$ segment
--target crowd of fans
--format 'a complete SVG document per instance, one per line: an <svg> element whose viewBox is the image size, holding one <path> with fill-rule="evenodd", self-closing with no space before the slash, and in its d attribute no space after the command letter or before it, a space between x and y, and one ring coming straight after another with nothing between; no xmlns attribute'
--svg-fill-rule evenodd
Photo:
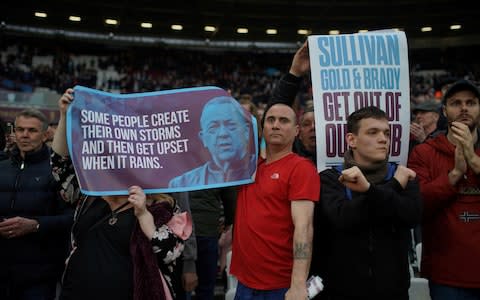
<svg viewBox="0 0 480 300"><path fill-rule="evenodd" d="M221 50L213 51L158 47L148 48L99 49L94 45L78 50L73 45L53 46L51 44L23 43L11 45L6 44L0 50L0 88L28 92L32 92L38 87L44 87L61 93L67 88L77 84L110 92L127 93L164 90L178 88L214 85L228 90L237 100L243 94L249 94L256 105L267 103L276 82L288 70L291 53ZM479 78L480 63L473 60L468 63L455 63L458 58L458 53L449 53L439 54L432 50L432 56L427 58L425 54L416 55L413 50L410 56L411 70L411 104L417 104L425 100L442 97L439 93L444 85L451 82L456 78L465 78L474 81ZM312 91L308 80L303 80L298 97L301 104L312 98Z"/></svg>
<svg viewBox="0 0 480 300"><path fill-rule="evenodd" d="M107 91L125 93L152 91L189 87L215 85L230 91L235 98L242 94L251 94L256 103L267 102L274 83L287 68L290 54L275 53L215 52L157 48L153 49L133 49L122 51L114 51L109 55L97 54L93 55L73 53L65 48L43 49L29 45L16 45L0 50L0 88L30 92L36 87L45 87L61 93L68 87L78 84Z"/></svg>
<svg viewBox="0 0 480 300"><path fill-rule="evenodd" d="M311 102L312 92L308 75L309 70L305 69L300 72L292 66L288 74L284 76L290 64L291 54L281 53L270 53L219 51L197 51L181 49L151 48L114 50L111 54L106 55L100 52L95 54L75 52L67 47L40 47L36 45L27 44L11 46L0 50L0 88L28 92L32 92L38 87L47 88L61 93L68 87L79 85L90 87L110 92L125 93L154 91L190 87L212 85L221 87L229 91L236 98L240 100L240 104L247 108L253 113L260 117L262 109L266 111L266 121L261 125L267 125L258 130L265 130L265 136L269 137L268 130L272 131L277 130L278 125L269 123L280 115L283 121L289 120L288 125L282 124L284 131L290 134L287 145L288 151L280 154L290 154L296 133L295 129L296 123L291 121L295 119L295 111L287 106L294 105L294 99L297 98L304 108L299 119L301 130L298 141L304 147L302 156L314 161L316 157L309 154L315 153L315 128L312 108L306 105ZM475 118L469 119L464 114L462 118L455 115L460 101L466 102L462 107L478 107L478 88L473 84L457 83L457 89L447 89L448 85L460 77L474 81L479 77L475 62L465 68L465 64L460 68L448 68L449 64L435 66L430 72L425 72L420 64L412 64L411 71L411 91L412 111L415 115L415 121L418 125L415 132L411 132L411 137L415 137L417 146L429 139L436 139L441 130L437 126L439 107L440 102L449 109L447 116L453 125L449 138L449 144L453 135L464 136L460 141L464 144L455 146L461 148L467 154L472 154L470 150L478 148L478 143L473 143L471 132L477 131L478 122L478 108L475 112ZM367 122L374 122L382 131L376 134L381 135L377 142L387 146L381 148L383 154L378 157L374 157L375 161L371 165L363 165L365 170L360 170L362 157L368 153L372 143L367 143L370 138L361 135L360 129L349 129L348 136L350 151L345 156L345 166L349 166L347 170L341 170L341 176L333 169L330 178L323 173L322 182L323 186L331 187L332 194L346 196L349 200L370 196L372 190L377 188L371 188L370 181L379 186L391 180L391 176L383 174L387 169L385 155L388 156L388 141L386 132L388 132L388 121L385 113L377 109L370 109L359 111L366 114L359 117L357 121L349 120L351 128L366 126ZM6 239L11 239L27 234L41 233L45 226L37 219L28 220L24 218L6 218L0 234ZM456 153L444 158L444 162L449 162L455 157L455 168L450 175L447 171L432 177L436 178L441 175L454 186L462 180L467 180L466 172L474 174L467 170L467 164L478 174L477 155L471 155L459 158L460 154ZM376 282L382 287L387 286L386 291L392 295L399 295L398 298L385 297L391 299L404 299L409 298L406 294L410 277L405 267L408 262L404 252L399 252L399 256L394 259L389 259L388 255L382 258L389 262L399 261L398 269L404 273L399 280L407 279L397 292L397 278L380 277L389 280ZM16 122L19 137L21 130L25 131L32 117L38 119L38 128L32 128L32 135L36 135L37 149L45 153L42 162L49 162L49 148L44 144L42 133L48 129L47 120L43 117L35 115L31 112L16 118L25 123L19 126ZM134 191L130 193L135 197L126 199L135 206L135 217L130 213L131 221L136 221L136 216L144 233L151 240L153 236L152 229L142 223L148 223L143 217L146 209L146 198L142 191L132 186ZM397 191L393 191L404 198L401 202L408 201L412 202L407 224L409 229L420 222L420 199L417 186L410 186L411 190L406 196ZM299 180L300 176L296 173L292 177L297 178L297 188L301 189L305 182L309 183L311 191L300 198L315 201L319 198L319 188L316 171L312 164L308 163L311 178ZM248 285L250 284L257 290L254 281L248 283L248 279L253 277L241 269L244 259L233 258L233 274L239 278L240 294L250 292ZM411 180L417 175L413 171L403 166L392 166L395 177L403 192L411 184ZM108 225L104 224L107 228L116 224L118 214L124 206L117 206L118 199L106 197L104 207L95 207L99 211L109 207L112 211L107 209ZM387 227L373 225L381 234L375 237L378 241L385 242L386 248L391 249L399 245L389 243L390 236L382 241L382 237L392 235L394 239L397 231L396 224L387 223ZM70 270L70 279L67 274L66 284L63 289L64 296L69 293L76 294L85 291L80 283L73 288L68 283L76 281L71 278L86 276L80 272ZM343 268L346 274L356 274L346 281L357 284L355 275L363 276L363 274L351 272L351 266L357 263L362 263L367 260L356 260L352 255L350 263L342 257ZM346 235L344 240L346 244L358 245L366 241L372 244L373 238L372 231L366 233L357 240ZM66 107L73 100L72 89L63 95L59 102L63 117L62 128L64 128ZM145 298L137 295L137 291L144 291L138 284L143 282L140 277L134 279L133 287L125 286L125 291L120 294L129 294L128 288L134 289L135 300ZM402 231L402 249L411 248L410 230L404 230L406 226L398 226ZM345 290L352 291L360 290L356 288L340 288L336 290L335 279L330 278L330 295L343 294ZM477 179L475 179L474 186L462 190L463 195L479 195ZM23 220L26 230L19 232L12 230L9 222L17 222ZM212 218L215 226L211 227L213 234L213 243L217 244L217 220L221 218L215 214ZM305 216L307 211L313 219L313 203L309 203L309 208L304 211L295 210L298 216ZM258 220L258 217L246 215L256 209L239 213L241 220ZM248 199L257 191L251 192L244 188L237 199ZM21 148L19 154L4 157L8 160L16 155L25 159L28 151ZM237 226L235 237L243 235L245 241L252 233L239 231ZM362 181L363 172L371 170L376 167L374 174ZM366 287L372 282L366 282L359 293L366 296L370 292ZM417 167L420 176L427 177L427 171L416 165L414 160L413 166ZM463 218L478 218L478 214L464 212ZM197 245L204 237L201 232L197 226ZM320 199L334 199L331 194L324 194L323 189ZM209 197L216 199L216 194L198 196L202 201ZM338 287L344 287L344 277L338 276ZM70 264L81 270L82 263L78 260ZM237 253L241 253L240 243L238 239L234 246ZM332 246L330 255L324 256L330 258L335 253L341 253ZM430 114L432 127L426 125L427 114ZM173 248L183 247L183 241L177 241ZM351 251L352 247L341 246L339 250L344 251ZM9 143L7 139L0 147L9 149ZM320 208L322 214L326 215L332 213L324 208ZM147 266L157 275L157 266ZM175 201L167 198L169 205L173 208ZM195 222L195 209L201 209L192 205L192 212ZM288 249L287 253L279 256L283 259L290 253L292 249ZM257 262L252 260L247 266L257 266ZM420 178L420 184L431 184L424 179ZM391 192L385 194L385 202L390 198ZM267 152L266 156L267 162L273 152ZM73 170L70 166L54 168ZM205 258L199 253L197 261L201 261ZM378 275L385 271L379 268L375 271ZM264 106L271 99L275 101L265 108ZM62 140L62 150L66 149L66 142ZM16 170L12 169L8 176L14 176ZM11 132L7 131L0 135L11 136ZM424 158L430 156L423 153L417 157ZM434 286L431 291L440 291L439 287ZM293 58L298 60L302 49ZM96 280L100 289L103 284L100 280ZM290 290L287 294L292 299L300 299L294 296L292 298ZM337 224L329 224L334 231ZM270 180L275 178L267 176L263 180ZM347 190L355 192L353 196L348 194ZM452 96L460 93L459 100ZM197 270L203 271L202 267L197 264ZM308 271L308 265L304 265L304 272ZM116 280L112 280L108 283L116 285ZM128 241L129 235L125 235L123 240ZM197 280L196 276L192 281L192 287ZM302 287L302 291L293 291L299 294L305 292ZM293 90L289 89L294 85L299 89ZM216 212L222 209L219 203ZM334 242L327 242L326 245L334 245ZM470 97L471 93L474 97L474 101L466 96ZM308 244L311 240L300 240ZM6 290L7 294L12 294L12 290ZM200 291L196 289L196 296L200 295ZM270 290L270 287L263 288L259 290ZM318 229L325 224L318 223ZM54 127L52 123L49 127L52 131ZM424 149L426 145L414 149ZM262 255L252 255L258 259ZM302 50L307 53L305 44ZM23 163L17 167L23 169ZM83 212L81 203L79 212ZM103 218L100 222L105 222L107 218ZM329 218L317 218L323 221ZM336 261L333 265L339 269ZM100 278L100 274L91 271ZM309 59L304 54L302 59ZM349 174L350 170L358 173ZM295 221L303 218L294 217ZM144 274L136 271L135 275ZM50 287L55 292L55 285ZM6 182L14 182L11 180L2 180ZM452 145L445 143L450 149ZM70 224L66 224L65 228L69 228ZM372 152L379 151L376 147ZM282 86L282 80L284 84L283 88L277 88ZM292 272L287 272L288 278ZM199 276L199 286L202 283ZM440 299L437 294L434 299ZM291 209L288 204L287 212ZM168 289L176 290L173 286ZM301 160L306 164L308 160ZM217 247L213 250L217 254ZM358 249L358 253L365 249ZM461 160L466 160L462 165ZM97 227L96 222L92 227ZM65 132L63 129L57 132ZM358 138L358 146L355 144ZM215 255L214 261L218 261ZM217 268L213 268L214 274ZM157 293L152 289L151 293ZM355 160L360 158L359 163ZM284 94L283 98L278 96ZM372 198L369 202L376 200ZM210 265L216 267L215 263ZM303 277L301 283L305 282ZM116 278L120 281L123 278ZM48 174L51 170L46 170ZM329 182L332 177L336 177ZM404 208L399 206L399 210ZM90 228L86 227L90 233ZM339 234L343 230L338 230ZM270 269L269 274L273 273ZM259 226L265 228L268 226ZM79 233L77 238L81 237ZM275 144L275 140L271 144ZM265 184L257 184L261 186ZM452 192L452 200L454 196ZM385 251L389 253L393 251Z"/></svg>

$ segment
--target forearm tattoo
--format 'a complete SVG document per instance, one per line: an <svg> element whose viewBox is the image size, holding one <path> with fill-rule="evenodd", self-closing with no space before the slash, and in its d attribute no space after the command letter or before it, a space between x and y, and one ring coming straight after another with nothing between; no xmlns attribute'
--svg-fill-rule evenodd
<svg viewBox="0 0 480 300"><path fill-rule="evenodd" d="M310 254L310 251L311 247L309 243L294 243L294 259L308 259Z"/></svg>

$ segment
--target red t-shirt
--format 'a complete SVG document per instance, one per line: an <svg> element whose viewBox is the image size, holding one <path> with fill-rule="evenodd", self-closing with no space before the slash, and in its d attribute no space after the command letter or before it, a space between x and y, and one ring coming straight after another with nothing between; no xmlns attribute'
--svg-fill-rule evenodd
<svg viewBox="0 0 480 300"><path fill-rule="evenodd" d="M293 261L293 241L294 225L292 219L290 201L301 200L318 201L320 192L320 180L316 169L311 161L292 153L267 165L264 160L259 161L257 169L255 182L241 187L238 195L233 237L231 272L241 282L251 288L262 290L285 288L290 286Z"/></svg>

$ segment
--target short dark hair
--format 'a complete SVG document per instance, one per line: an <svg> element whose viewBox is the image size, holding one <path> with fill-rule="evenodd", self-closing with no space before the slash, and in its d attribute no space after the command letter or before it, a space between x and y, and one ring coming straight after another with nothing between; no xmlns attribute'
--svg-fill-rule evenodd
<svg viewBox="0 0 480 300"><path fill-rule="evenodd" d="M388 120L386 113L382 110L377 107L373 106L369 106L360 109L350 114L347 120L347 132L357 134L359 130L359 123L362 119L371 118L379 120L384 119Z"/></svg>
<svg viewBox="0 0 480 300"><path fill-rule="evenodd" d="M281 104L289 107L293 110L294 114L294 120L293 120L296 125L297 123L297 113L295 109L291 106L285 103L281 102L276 102L278 103L272 103L268 104L264 111L261 121L261 127L263 130L264 126L265 120L267 112L275 105Z"/></svg>
<svg viewBox="0 0 480 300"><path fill-rule="evenodd" d="M16 115L15 122L16 124L16 119L20 117L31 118L35 118L41 121L42 123L42 131L46 131L48 129L49 123L47 118L42 112L37 109L30 108L28 109L23 110Z"/></svg>
<svg viewBox="0 0 480 300"><path fill-rule="evenodd" d="M252 100L245 97L241 97L238 102L239 102L240 105L244 105L245 104L249 106L249 109L246 110L250 112L250 113L256 117L257 117L257 107L255 103Z"/></svg>
<svg viewBox="0 0 480 300"><path fill-rule="evenodd" d="M314 109L313 106L307 106L303 111L300 116L299 119L299 123L300 125L303 121L305 117L305 113L306 114L310 112L314 113Z"/></svg>

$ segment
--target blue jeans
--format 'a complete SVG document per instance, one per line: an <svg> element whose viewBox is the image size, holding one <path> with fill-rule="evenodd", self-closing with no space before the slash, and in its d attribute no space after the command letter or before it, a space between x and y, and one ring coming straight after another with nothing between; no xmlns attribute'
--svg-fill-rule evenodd
<svg viewBox="0 0 480 300"><path fill-rule="evenodd" d="M196 270L198 278L198 285L195 290L196 300L213 300L218 269L218 238L214 237L196 236L197 246L197 251Z"/></svg>
<svg viewBox="0 0 480 300"><path fill-rule="evenodd" d="M238 283L234 300L284 300L286 292L288 291L288 288L284 288L272 290L260 290L252 289L246 286L239 282Z"/></svg>
<svg viewBox="0 0 480 300"><path fill-rule="evenodd" d="M480 300L480 288L462 288L445 285L434 283L430 281L429 284L430 295L432 300Z"/></svg>

